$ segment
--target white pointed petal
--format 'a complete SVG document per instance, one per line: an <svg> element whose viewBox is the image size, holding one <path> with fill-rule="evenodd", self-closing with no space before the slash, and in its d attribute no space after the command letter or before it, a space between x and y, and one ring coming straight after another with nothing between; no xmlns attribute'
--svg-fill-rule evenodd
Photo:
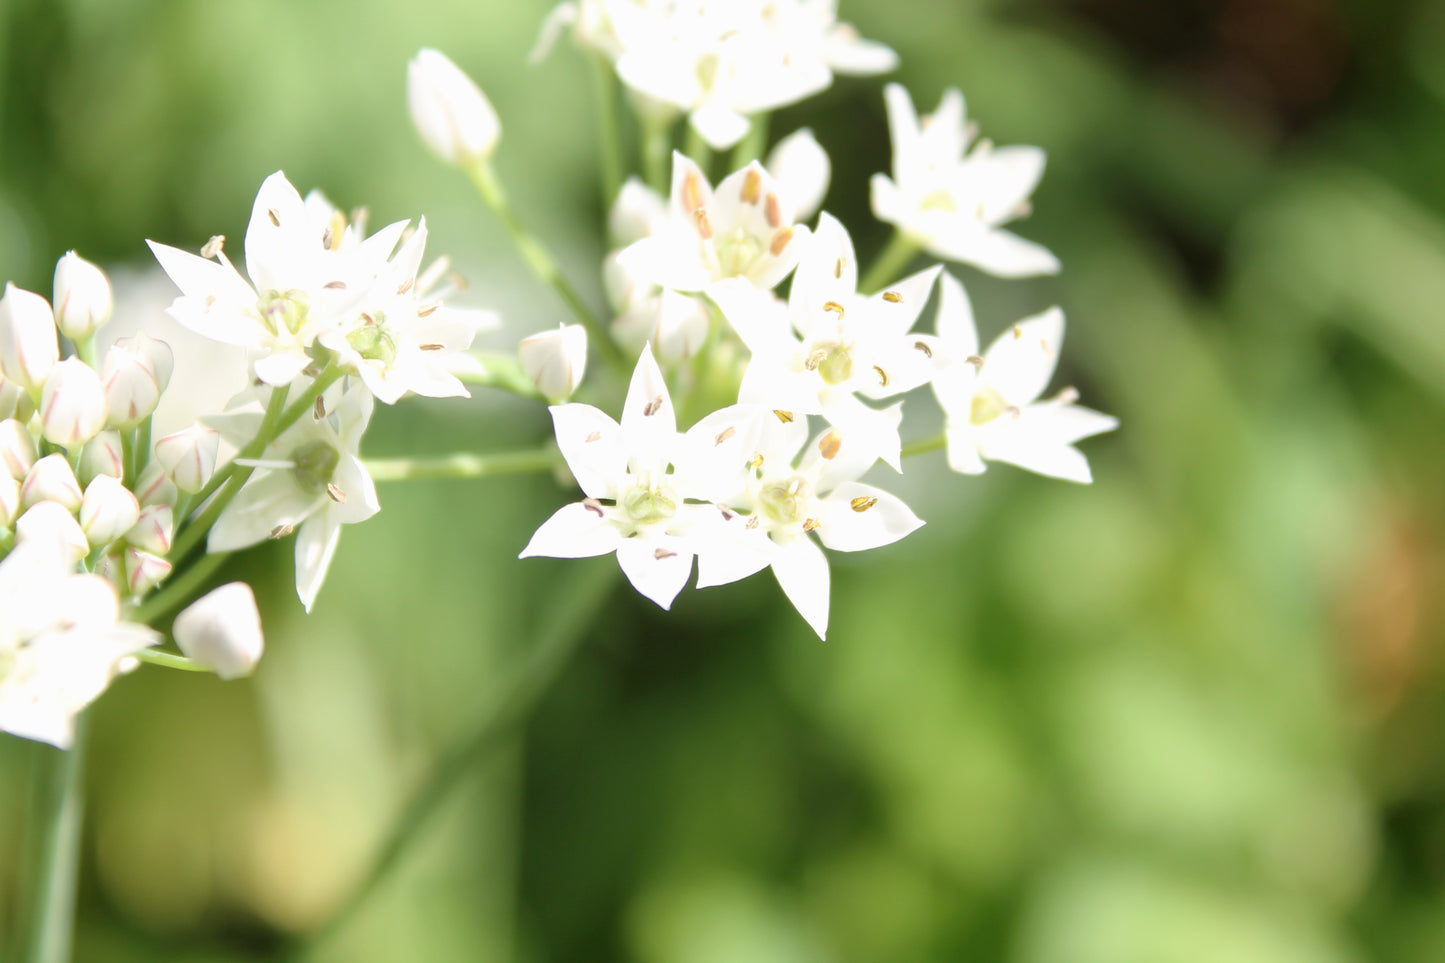
<svg viewBox="0 0 1445 963"><path fill-rule="evenodd" d="M1043 475L1086 484L1093 481L1086 457L1072 446L1054 441L1024 437L1010 433L989 438L980 453L988 460L1006 462Z"/></svg>
<svg viewBox="0 0 1445 963"><path fill-rule="evenodd" d="M301 278L314 255L321 251L320 237L315 237L315 252L310 251L305 243L310 225L303 199L281 172L277 171L266 178L257 194L245 239L245 252L247 271L259 291L283 291L297 286L298 266Z"/></svg>
<svg viewBox="0 0 1445 963"><path fill-rule="evenodd" d="M709 102L693 110L688 118L692 126L714 150L726 150L738 143L747 133L751 125L747 117L731 109L718 104Z"/></svg>
<svg viewBox="0 0 1445 963"><path fill-rule="evenodd" d="M810 218L818 209L827 191L831 176L831 165L827 153L818 142L810 128L802 128L780 141L769 155L766 168L778 181L788 206L792 209L792 220L796 222Z"/></svg>
<svg viewBox="0 0 1445 963"><path fill-rule="evenodd" d="M862 453L856 457L871 457L882 460L896 471L901 471L901 439L898 431L902 415L900 402L880 411L872 408L850 395L827 409L823 414L842 437L844 446L851 458L853 453Z"/></svg>
<svg viewBox="0 0 1445 963"><path fill-rule="evenodd" d="M1044 247L1004 230L996 229L981 234L973 231L958 239L935 238L929 249L940 256L972 265L995 276L1007 278L1018 278L1059 273L1060 265L1056 257Z"/></svg>
<svg viewBox="0 0 1445 963"><path fill-rule="evenodd" d="M885 86L885 101L893 153L892 173L894 181L906 184L923 161L918 118L911 98L905 88L895 82Z"/></svg>
<svg viewBox="0 0 1445 963"><path fill-rule="evenodd" d="M875 217L882 222L894 225L902 230L910 219L910 207L902 192L892 179L878 172L870 178L870 199L871 209Z"/></svg>
<svg viewBox="0 0 1445 963"><path fill-rule="evenodd" d="M266 384L278 387L291 384L310 363L312 359L298 346L295 350L277 351L254 360L252 366L255 376Z"/></svg>
<svg viewBox="0 0 1445 963"><path fill-rule="evenodd" d="M354 455L343 453L338 463L332 482L346 500L331 508L342 523L351 524L364 521L377 513L380 507L374 483L361 460Z"/></svg>
<svg viewBox="0 0 1445 963"><path fill-rule="evenodd" d="M786 305L768 291L760 290L747 280L739 278L731 278L709 285L706 293L714 302L747 348L756 356L785 356L795 351L800 343L791 335Z"/></svg>
<svg viewBox="0 0 1445 963"><path fill-rule="evenodd" d="M933 285L942 270L941 265L936 265L909 276L874 295L869 300L879 323L868 326L870 336L881 332L895 336L901 336L911 330L931 294Z"/></svg>
<svg viewBox="0 0 1445 963"><path fill-rule="evenodd" d="M1002 332L985 351L979 377L980 385L998 393L1007 404L1020 407L1030 404L1043 392L1055 370L1063 341L1065 322L1063 312L1057 308L1052 308L1042 314L1020 322Z"/></svg>
<svg viewBox="0 0 1445 963"><path fill-rule="evenodd" d="M940 281L940 297L936 317L936 334L944 341L948 358L944 360L961 362L979 353L979 343L976 325L970 300L963 285L949 273L945 272Z"/></svg>
<svg viewBox="0 0 1445 963"><path fill-rule="evenodd" d="M745 529L746 518L734 514L730 520L724 520L713 537L698 546L698 569L697 588L711 587L740 581L768 567L776 553L774 544L765 534Z"/></svg>
<svg viewBox="0 0 1445 963"><path fill-rule="evenodd" d="M180 249L148 240L148 245L162 268L186 297L200 299L213 296L219 300L235 303L253 303L256 299L256 294L250 285L231 267Z"/></svg>
<svg viewBox="0 0 1445 963"><path fill-rule="evenodd" d="M976 434L966 422L960 427L950 427L946 430L947 462L950 468L957 472L973 475L981 474L986 471L986 464L979 452Z"/></svg>
<svg viewBox="0 0 1445 963"><path fill-rule="evenodd" d="M297 534L295 549L296 578L298 595L305 609L309 613L334 556L341 529L341 521L334 511L321 510L311 517L301 526Z"/></svg>
<svg viewBox="0 0 1445 963"><path fill-rule="evenodd" d="M618 562L624 573L637 591L664 609L669 609L691 573L694 556L683 540L664 536L649 538L640 536L623 540L617 548Z"/></svg>
<svg viewBox="0 0 1445 963"><path fill-rule="evenodd" d="M920 527L924 523L896 496L875 487L855 482L849 482L839 486L823 500L823 515L816 533L827 548L840 551L857 551L875 548L895 542Z"/></svg>
<svg viewBox="0 0 1445 963"><path fill-rule="evenodd" d="M1046 166L1046 154L1041 148L1027 146L1013 146L995 149L979 161L971 162L972 174L980 180L984 220L995 224L1013 218L1038 185Z"/></svg>
<svg viewBox="0 0 1445 963"><path fill-rule="evenodd" d="M897 68L900 58L891 48L879 42L858 38L847 31L835 30L827 39L825 46L825 55L829 68L838 73L848 75L872 75L889 72Z"/></svg>
<svg viewBox="0 0 1445 963"><path fill-rule="evenodd" d="M550 407L557 444L571 472L584 492L592 498L614 498L616 482L626 474L627 454L620 426L602 411L590 405L575 403Z"/></svg>
<svg viewBox="0 0 1445 963"><path fill-rule="evenodd" d="M662 287L685 292L699 291L706 287L711 278L703 269L697 250L698 239L668 233L640 239L617 254L617 265L630 277Z"/></svg>
<svg viewBox="0 0 1445 963"><path fill-rule="evenodd" d="M208 537L208 552L232 551L252 545L271 537L279 529L297 525L322 506L327 496L306 492L296 485L290 471L270 471L262 477L252 479L220 515Z"/></svg>
<svg viewBox="0 0 1445 963"><path fill-rule="evenodd" d="M670 459L677 435L675 414L664 377L649 347L645 345L633 373L620 422L625 445L630 456L629 463L635 466L657 465L660 469Z"/></svg>
<svg viewBox="0 0 1445 963"><path fill-rule="evenodd" d="M765 419L774 417L765 408L751 405L734 405L714 412L700 420L683 436L675 466L675 486L684 496L728 505L742 494L746 486L748 460L760 447Z"/></svg>
<svg viewBox="0 0 1445 963"><path fill-rule="evenodd" d="M821 313L823 305L830 301L842 301L856 294L858 273L857 259L851 239L843 225L824 211L819 216L818 226L808 247L797 268L790 294L790 312L800 333L807 336L813 318Z"/></svg>
<svg viewBox="0 0 1445 963"><path fill-rule="evenodd" d="M936 162L956 162L962 158L967 145L967 133L965 127L965 105L963 96L957 88L950 87L944 91L937 109L920 125L920 136L926 156Z"/></svg>
<svg viewBox="0 0 1445 963"><path fill-rule="evenodd" d="M606 510L576 502L562 507L537 529L518 558L537 557L578 558L599 556L617 551L624 540L618 528L607 518Z"/></svg>
<svg viewBox="0 0 1445 963"><path fill-rule="evenodd" d="M825 639L829 613L830 573L826 555L807 536L796 538L786 545L779 547L772 560L773 573L788 599L819 636Z"/></svg>

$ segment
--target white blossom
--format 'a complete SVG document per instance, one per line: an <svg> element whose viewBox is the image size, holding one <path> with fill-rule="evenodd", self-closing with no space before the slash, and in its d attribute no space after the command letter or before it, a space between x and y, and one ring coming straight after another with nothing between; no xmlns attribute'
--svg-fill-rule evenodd
<svg viewBox="0 0 1445 963"><path fill-rule="evenodd" d="M174 366L174 359L170 346L141 332L132 337L119 339L108 349L103 362L100 375L108 407L110 423L117 426L131 426L148 417L154 412L169 382Z"/></svg>
<svg viewBox="0 0 1445 963"><path fill-rule="evenodd" d="M22 504L26 509L43 502L55 502L71 513L79 510L83 496L83 492L65 456L57 452L40 458L31 466L22 483Z"/></svg>
<svg viewBox="0 0 1445 963"><path fill-rule="evenodd" d="M59 362L50 371L43 387L39 412L42 433L46 440L69 449L81 446L95 437L106 424L108 413L107 399L99 376L89 365L77 358L71 357Z"/></svg>
<svg viewBox="0 0 1445 963"><path fill-rule="evenodd" d="M54 310L55 320L60 332L73 341L79 342L89 337L110 318L114 305L112 289L109 280L99 267L81 257L74 251L69 251L58 260L54 275Z"/></svg>
<svg viewBox="0 0 1445 963"><path fill-rule="evenodd" d="M197 424L158 439L155 444L155 457L171 478L178 490L189 493L197 493L209 482L213 474L219 449L220 436L219 431Z"/></svg>
<svg viewBox="0 0 1445 963"><path fill-rule="evenodd" d="M49 303L42 296L7 283L0 301L0 374L33 393L39 391L59 357L58 333Z"/></svg>
<svg viewBox="0 0 1445 963"><path fill-rule="evenodd" d="M799 222L804 221L817 212L827 191L831 176L831 164L827 154L809 128L802 128L778 142L769 155L765 167L775 177L780 189L780 196L790 204L787 220Z"/></svg>
<svg viewBox="0 0 1445 963"><path fill-rule="evenodd" d="M106 475L97 475L86 487L78 516L78 520L91 546L104 546L124 535L136 525L140 517L140 506L134 495L116 478Z"/></svg>
<svg viewBox="0 0 1445 963"><path fill-rule="evenodd" d="M569 398L584 378L587 356L587 331L582 325L559 325L559 327L538 333L523 339L519 344L518 355L523 369L544 397L554 403L559 403Z"/></svg>
<svg viewBox="0 0 1445 963"><path fill-rule="evenodd" d="M500 136L500 123L494 108L475 82L445 55L435 49L422 49L408 64L407 100L412 122L427 147L444 162L463 167L469 167L487 159L494 152Z"/></svg>
<svg viewBox="0 0 1445 963"><path fill-rule="evenodd" d="M175 618L171 634L186 657L198 665L211 670L222 680L230 680L250 675L264 652L264 642L260 617L252 589L244 582L232 582L218 587L195 601Z"/></svg>
<svg viewBox="0 0 1445 963"><path fill-rule="evenodd" d="M77 472L78 480L86 486L96 477L103 475L119 478L123 477L124 472L122 443L119 432L113 429L101 431L84 446L81 452Z"/></svg>
<svg viewBox="0 0 1445 963"><path fill-rule="evenodd" d="M0 464L12 478L23 479L35 462L37 454L34 441L28 429L21 421L14 419L0 420Z"/></svg>

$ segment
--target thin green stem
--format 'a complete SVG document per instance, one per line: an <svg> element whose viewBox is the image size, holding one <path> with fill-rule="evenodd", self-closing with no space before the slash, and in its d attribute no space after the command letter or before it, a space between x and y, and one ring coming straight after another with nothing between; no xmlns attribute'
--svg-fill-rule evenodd
<svg viewBox="0 0 1445 963"><path fill-rule="evenodd" d="M137 480L137 476L134 461L134 453L135 443L134 430L129 428L121 428L119 432L121 441L122 468L123 478L126 487L133 489Z"/></svg>
<svg viewBox="0 0 1445 963"><path fill-rule="evenodd" d="M25 958L28 963L69 963L80 855L79 843L83 809L83 772L88 732L87 713L82 712L75 718L75 734L72 746L68 751L43 749L39 788L41 795L36 812L44 822L39 828L39 862L30 914L30 926Z"/></svg>
<svg viewBox="0 0 1445 963"><path fill-rule="evenodd" d="M754 160L761 160L767 144L770 122L770 113L763 112L751 116L749 132L735 146L731 156L729 173L742 169Z"/></svg>
<svg viewBox="0 0 1445 963"><path fill-rule="evenodd" d="M947 444L947 438L945 433L941 432L938 435L910 443L904 446L901 451L902 457L914 456L946 448Z"/></svg>
<svg viewBox="0 0 1445 963"><path fill-rule="evenodd" d="M483 369L483 373L474 373L467 371L458 372L457 377L465 383L504 390L528 399L544 400L533 381L524 371L516 354L503 354L499 352L473 351L472 355L480 362Z"/></svg>
<svg viewBox="0 0 1445 963"><path fill-rule="evenodd" d="M273 428L284 412L288 389L279 388L273 390L268 402L263 419L256 436L244 449L237 453L237 457L252 458L259 456L271 439ZM232 476L228 468L216 472L196 496L196 505L202 504L222 486Z"/></svg>
<svg viewBox="0 0 1445 963"><path fill-rule="evenodd" d="M702 171L704 175L711 179L711 173L710 169L713 158L713 150L694 125L687 123L684 145L684 154L695 162Z"/></svg>
<svg viewBox="0 0 1445 963"><path fill-rule="evenodd" d="M153 626L157 620L183 605L210 580L229 557L229 553L211 553L202 556L171 579L127 614L127 620Z"/></svg>
<svg viewBox="0 0 1445 963"><path fill-rule="evenodd" d="M613 566L595 565L578 574L558 597L568 599L541 633L528 661L481 715L473 729L438 760L427 780L415 791L395 821L360 882L325 923L291 948L285 959L302 960L342 928L356 915L430 822L432 816L470 772L497 750L505 747L565 665L595 619L615 579Z"/></svg>
<svg viewBox="0 0 1445 963"><path fill-rule="evenodd" d="M77 357L88 366L99 371L96 361L95 339L93 335L74 342Z"/></svg>
<svg viewBox="0 0 1445 963"><path fill-rule="evenodd" d="M134 472L138 479L150 462L151 450L152 417L148 416L136 427L136 437L133 451L134 465Z"/></svg>
<svg viewBox="0 0 1445 963"><path fill-rule="evenodd" d="M524 261L536 277L553 288L588 332L589 338L607 364L620 375L629 374L630 366L605 326L586 304L562 273L555 261L541 243L525 229L512 208L501 185L489 163L483 161L467 170L483 200L503 224Z"/></svg>
<svg viewBox="0 0 1445 963"><path fill-rule="evenodd" d="M373 480L379 482L426 479L470 479L554 469L563 463L560 454L554 446L549 445L542 449L483 454L461 453L435 457L367 459L365 465Z"/></svg>
<svg viewBox="0 0 1445 963"><path fill-rule="evenodd" d="M859 284L859 292L866 294L876 293L899 278L904 270L920 249L917 243L901 232L895 232L888 244L873 263Z"/></svg>
<svg viewBox="0 0 1445 963"><path fill-rule="evenodd" d="M162 651L157 651L150 649L144 649L135 653L136 658L145 663L167 668L183 671L199 673L208 673L213 671L193 662L184 656Z"/></svg>
<svg viewBox="0 0 1445 963"><path fill-rule="evenodd" d="M671 121L649 120L644 120L643 151L643 165L645 181L652 189L665 197L669 195L669 174L672 145L671 128Z"/></svg>
<svg viewBox="0 0 1445 963"><path fill-rule="evenodd" d="M613 66L602 56L592 57L599 114L599 135L600 141L602 202L604 211L609 210L621 189L624 167L618 99L618 85Z"/></svg>

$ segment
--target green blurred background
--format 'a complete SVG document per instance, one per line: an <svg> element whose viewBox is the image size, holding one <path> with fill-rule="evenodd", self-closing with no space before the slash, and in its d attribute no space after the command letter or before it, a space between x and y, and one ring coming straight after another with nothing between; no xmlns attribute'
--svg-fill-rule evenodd
<svg viewBox="0 0 1445 963"><path fill-rule="evenodd" d="M1070 319L1061 377L1124 427L1084 444L1098 481L1085 489L998 466L977 480L950 474L933 454L894 482L929 525L903 543L858 557L836 556L830 639L817 641L768 577L682 596L669 615L619 584L523 732L474 768L362 911L314 952L322 961L636 961L640 963L1330 963L1445 960L1445 693L1440 655L1445 549L1445 2L1437 0L843 0L843 16L902 54L901 80L925 110L958 84L988 137L1046 147L1051 164L1023 233L1054 249L1066 266L1060 278L1002 283L962 268L986 339L1020 316L1059 302ZM77 940L80 961L269 960L326 920L433 761L468 731L526 659L548 617L616 563L513 559L535 525L573 492L545 478L387 485L378 518L349 530L312 617L295 602L289 544L232 566L264 593L269 651L254 681L230 684L149 668L122 681L97 705ZM520 209L600 307L596 134L588 66L565 44L539 67L524 63L548 0L463 4L372 0L0 0L0 276L46 292L55 257L72 247L143 288L147 237L193 248L217 232L240 242L256 185L275 168L345 206L370 204L375 225L425 212L433 242L472 283L468 301L501 310L509 326L478 341L494 351L565 318L551 292L533 282L461 177L434 164L409 129L404 63L422 45L441 47L488 90L506 127L498 165ZM868 214L866 178L889 164L880 80L850 79L773 119L774 136L811 124L836 167L827 207L851 227L865 261L887 236ZM470 402L411 402L377 412L366 453L507 449L547 437L542 408L481 390ZM0 738L0 934L14 926L25 776L43 748Z"/></svg>

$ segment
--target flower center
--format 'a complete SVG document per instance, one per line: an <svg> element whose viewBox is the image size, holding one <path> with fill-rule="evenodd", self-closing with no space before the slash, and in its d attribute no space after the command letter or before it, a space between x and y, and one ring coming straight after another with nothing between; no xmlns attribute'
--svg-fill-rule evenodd
<svg viewBox="0 0 1445 963"><path fill-rule="evenodd" d="M619 501L630 520L640 525L657 523L673 517L678 509L679 499L671 489L644 485L638 485L632 489Z"/></svg>
<svg viewBox="0 0 1445 963"><path fill-rule="evenodd" d="M957 210L957 205L951 194L947 190L938 189L924 197L920 205L922 210L929 211L938 211L951 213Z"/></svg>
<svg viewBox="0 0 1445 963"><path fill-rule="evenodd" d="M331 445L323 441L316 441L305 446L293 453L292 458L296 480L303 490L316 494L326 491L333 477L340 460L340 453Z"/></svg>
<svg viewBox="0 0 1445 963"><path fill-rule="evenodd" d="M719 268L724 278L728 278L745 275L764 250L763 244L756 238L740 230L728 240L716 245Z"/></svg>
<svg viewBox="0 0 1445 963"><path fill-rule="evenodd" d="M348 344L365 359L380 362L385 366L391 365L395 360L397 353L396 343L385 327L385 318L381 312L376 312L373 323L367 323L357 328L347 336Z"/></svg>
<svg viewBox="0 0 1445 963"><path fill-rule="evenodd" d="M827 385L835 386L844 383L851 378L853 370L853 360L847 346L837 342L828 342L817 345L809 354L806 365L809 370L815 370Z"/></svg>
<svg viewBox="0 0 1445 963"><path fill-rule="evenodd" d="M798 524L805 520L810 496L808 482L801 476L794 476L784 481L774 481L763 486L758 497L763 513L774 522L786 526Z"/></svg>
<svg viewBox="0 0 1445 963"><path fill-rule="evenodd" d="M290 289L285 292L268 291L261 296L258 303L258 308L261 320L273 335L278 335L284 330L294 335L300 332L306 321L309 308L309 299L303 290Z"/></svg>
<svg viewBox="0 0 1445 963"><path fill-rule="evenodd" d="M975 394L972 400L970 410L970 422L976 426L984 425L998 418L1011 408L1006 401L995 391L989 388L981 388Z"/></svg>

